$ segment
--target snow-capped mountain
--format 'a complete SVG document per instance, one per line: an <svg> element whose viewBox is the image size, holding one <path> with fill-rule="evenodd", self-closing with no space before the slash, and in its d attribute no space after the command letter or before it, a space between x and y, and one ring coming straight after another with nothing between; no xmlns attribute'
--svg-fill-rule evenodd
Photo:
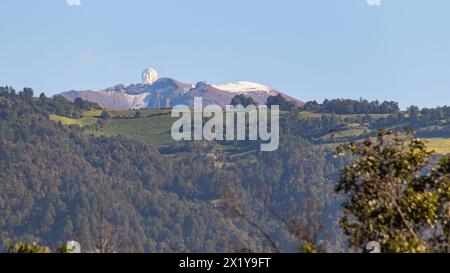
<svg viewBox="0 0 450 273"><path fill-rule="evenodd" d="M260 92L264 92L273 94L276 93L273 89L264 85L258 83L242 81L239 81L239 82L223 84L218 85L214 85L212 86L220 90L229 92L238 93Z"/></svg>
<svg viewBox="0 0 450 273"><path fill-rule="evenodd" d="M222 106L229 104L235 95L242 94L251 97L259 104L264 104L269 96L281 94L288 100L301 106L302 102L276 91L271 88L261 84L250 82L240 82L216 85L210 85L204 82L200 82L194 85L179 82L173 79L167 78L162 78L150 84L136 84L126 85L120 84L103 90L97 91L85 90L87 91L70 91L58 94L72 101L79 97L89 101L95 102L105 108L114 109L149 109L170 108L176 105L182 104L187 105L192 107L194 97L202 97L204 105L216 104Z"/></svg>

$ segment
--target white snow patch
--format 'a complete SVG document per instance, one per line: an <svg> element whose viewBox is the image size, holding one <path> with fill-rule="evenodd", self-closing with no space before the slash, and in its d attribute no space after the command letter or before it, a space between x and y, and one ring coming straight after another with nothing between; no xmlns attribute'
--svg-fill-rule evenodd
<svg viewBox="0 0 450 273"><path fill-rule="evenodd" d="M261 84L252 82L239 81L239 82L216 85L212 86L216 88L223 91L239 93L258 92L264 92L271 93L275 91L271 88Z"/></svg>
<svg viewBox="0 0 450 273"><path fill-rule="evenodd" d="M131 95L124 92L107 91L103 91L103 93L111 97L113 97L126 101L127 104L130 109L141 109L146 107L148 103L147 103L145 99L149 95L148 93L144 93L136 95Z"/></svg>

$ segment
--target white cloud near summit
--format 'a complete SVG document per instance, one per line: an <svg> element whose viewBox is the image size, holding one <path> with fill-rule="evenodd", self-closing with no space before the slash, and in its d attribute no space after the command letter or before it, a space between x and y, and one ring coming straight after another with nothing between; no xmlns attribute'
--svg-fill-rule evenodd
<svg viewBox="0 0 450 273"><path fill-rule="evenodd" d="M382 2L382 0L366 0L368 5L371 6L381 6Z"/></svg>
<svg viewBox="0 0 450 273"><path fill-rule="evenodd" d="M81 0L66 0L67 5L72 6L81 6Z"/></svg>

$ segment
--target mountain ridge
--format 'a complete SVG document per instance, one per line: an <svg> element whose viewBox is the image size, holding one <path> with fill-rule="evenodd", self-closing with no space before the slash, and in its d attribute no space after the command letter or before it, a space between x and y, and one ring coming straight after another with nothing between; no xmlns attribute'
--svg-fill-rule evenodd
<svg viewBox="0 0 450 273"><path fill-rule="evenodd" d="M269 96L275 96L280 94L288 100L300 106L303 102L276 90L258 83L240 81L240 82L217 85L212 85L205 82L199 82L195 84L191 84L183 83L171 78L161 78L151 84L140 83L127 85L123 84L119 84L99 91L85 90L78 91L74 90L59 93L55 96L61 96L71 101L80 98L97 103L104 108L121 110L130 109L151 109L170 108L176 105L183 104L192 107L194 97L202 97L205 105L216 104L222 106L230 104L234 96L241 94L251 97L259 104L265 104Z"/></svg>

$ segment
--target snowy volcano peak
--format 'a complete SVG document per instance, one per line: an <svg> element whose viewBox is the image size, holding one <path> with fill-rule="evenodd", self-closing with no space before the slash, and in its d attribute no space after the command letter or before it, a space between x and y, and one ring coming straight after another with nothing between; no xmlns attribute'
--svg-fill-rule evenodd
<svg viewBox="0 0 450 273"><path fill-rule="evenodd" d="M258 92L273 93L274 91L273 89L267 86L258 83L243 81L239 81L239 82L216 85L213 85L214 88L224 91L229 92L237 93L241 93Z"/></svg>
<svg viewBox="0 0 450 273"><path fill-rule="evenodd" d="M229 105L234 97L241 94L252 98L259 105L265 105L269 96L283 95L287 100L292 101L299 106L304 103L297 100L264 85L256 83L243 81L239 82L217 85L210 85L205 82L200 82L194 85L179 82L173 79L167 78L161 78L150 84L143 83L127 85L121 84L113 87L98 91L84 90L86 91L73 91L65 92L58 94L73 102L77 98L81 98L89 101L98 103L102 107L110 109L153 109L170 108L176 105L183 104L192 107L192 103L195 97L202 97L205 103L223 106Z"/></svg>

